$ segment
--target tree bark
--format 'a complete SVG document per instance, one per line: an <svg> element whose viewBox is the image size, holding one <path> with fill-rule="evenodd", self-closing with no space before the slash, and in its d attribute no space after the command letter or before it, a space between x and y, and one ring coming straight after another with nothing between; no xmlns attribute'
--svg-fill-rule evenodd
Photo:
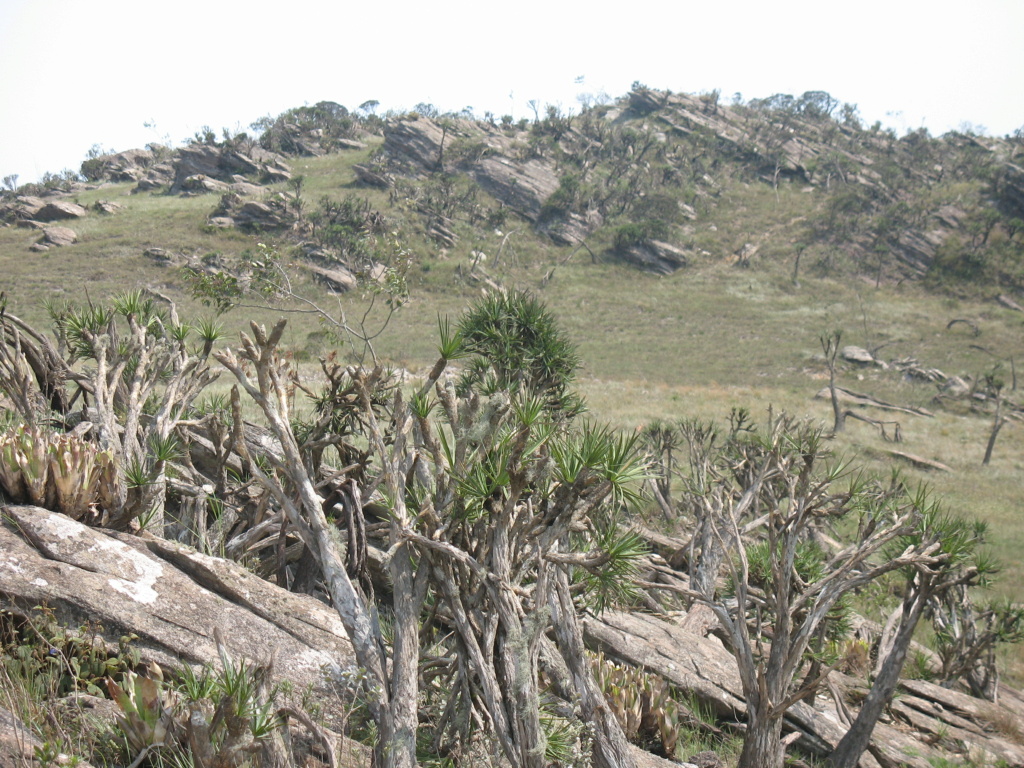
<svg viewBox="0 0 1024 768"><path fill-rule="evenodd" d="M785 749L781 737L783 721L782 717L771 718L765 710L768 703L756 702L748 702L748 717L747 730L737 768L783 768Z"/></svg>
<svg viewBox="0 0 1024 768"><path fill-rule="evenodd" d="M724 555L721 543L722 536L715 529L718 521L709 514L704 514L700 522L697 545L700 549L700 554L691 575L691 587L694 591L710 600L714 599L720 569Z"/></svg>
<svg viewBox="0 0 1024 768"><path fill-rule="evenodd" d="M555 584L549 601L552 609L551 623L555 632L558 647L569 671L578 696L584 721L592 724L594 729L594 741L593 764L594 768L634 768L635 762L619 722L605 701L604 696L598 687L588 660L585 655L582 632L570 592L568 577L562 567L558 567L553 577Z"/></svg>
<svg viewBox="0 0 1024 768"><path fill-rule="evenodd" d="M392 742L386 745L382 737L383 755L374 755L385 758L380 764L386 768L416 765L416 733L418 725L418 709L419 619L422 603L418 598L408 543L397 550L391 561L391 571L394 588L394 604L395 632L391 680L391 713L393 729Z"/></svg>
<svg viewBox="0 0 1024 768"><path fill-rule="evenodd" d="M1002 406L1003 404L1001 392L996 396L996 410L992 427L986 448L985 454L982 462L985 467L989 464L999 432L1006 421L1002 414Z"/></svg>
<svg viewBox="0 0 1024 768"><path fill-rule="evenodd" d="M889 653L879 670L872 687L852 725L828 758L827 763L830 768L855 768L861 755L868 746L875 726L883 710L890 700L899 682L899 677L905 662L913 635L927 600L926 585L918 585L917 589L911 588L903 603L903 617Z"/></svg>

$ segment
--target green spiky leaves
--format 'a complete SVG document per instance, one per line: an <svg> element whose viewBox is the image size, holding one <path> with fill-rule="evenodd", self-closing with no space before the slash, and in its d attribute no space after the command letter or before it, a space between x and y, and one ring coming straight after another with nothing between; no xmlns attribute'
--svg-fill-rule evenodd
<svg viewBox="0 0 1024 768"><path fill-rule="evenodd" d="M462 340L457 353L472 356L458 388L463 392L474 390L486 395L501 391L534 393L543 397L551 409L571 416L583 411L583 402L571 389L580 361L574 345L568 340L542 302L525 292L511 292L506 294L494 293L475 305L460 318L456 333L442 336L442 346L447 337L450 346L455 338Z"/></svg>

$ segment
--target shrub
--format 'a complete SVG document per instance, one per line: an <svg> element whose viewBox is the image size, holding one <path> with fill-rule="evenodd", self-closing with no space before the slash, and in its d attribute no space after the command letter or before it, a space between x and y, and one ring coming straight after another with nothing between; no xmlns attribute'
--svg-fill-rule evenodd
<svg viewBox="0 0 1024 768"><path fill-rule="evenodd" d="M619 226L615 231L615 249L624 250L644 243L651 240L665 239L669 233L669 226L666 222L656 219L649 219L636 222L632 222Z"/></svg>
<svg viewBox="0 0 1024 768"><path fill-rule="evenodd" d="M579 365L579 358L574 346L559 329L553 317L542 303L528 293L519 291L506 294L492 294L465 313L457 325L464 353L472 357L458 387L464 392L474 389L486 395L504 391L542 396L552 410L574 416L583 410L582 400L569 390Z"/></svg>

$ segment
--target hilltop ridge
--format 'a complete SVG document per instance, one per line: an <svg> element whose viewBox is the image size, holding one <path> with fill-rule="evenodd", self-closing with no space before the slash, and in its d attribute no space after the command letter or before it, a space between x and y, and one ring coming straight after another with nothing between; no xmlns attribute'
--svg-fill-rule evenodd
<svg viewBox="0 0 1024 768"><path fill-rule="evenodd" d="M382 117L329 102L295 109L253 125L254 135L201 132L190 145L173 150L158 146L86 159L80 171L89 182L135 182L133 191L170 194L233 193L256 198L273 196L250 185L255 181L282 195L303 195L302 183L289 185L288 160L373 149L365 161L353 163L349 197L367 189L386 191L390 206L414 208L418 215L406 217L410 235L426 234L438 248L452 248L456 237L475 238L512 215L527 221L537 235L559 246L584 246L606 258L662 273L706 261L790 260L797 274L801 262L840 275L868 275L877 283L923 278L936 287L957 291L969 286L1020 290L1024 213L1024 142L1021 137L993 138L960 132L933 138L923 129L898 137L892 129L862 125L855 108L819 91L723 105L716 93L687 96L636 86L628 95L609 103L589 105L578 115L551 106L531 120L438 113L428 104L418 111ZM308 196L301 211L278 200L276 213L251 205L241 224L251 230L295 231L297 243L311 233L298 222L302 214L325 215ZM803 197L790 200L784 221L765 211L749 218L735 197L752 186L771 190L777 202L782 192L798 190ZM77 188L74 180L51 177L45 183L16 190L21 196ZM9 189L1 214L7 222L34 215ZM729 233L708 232L701 222L726 217ZM225 212L235 201L210 216L214 226L227 226ZM334 260L351 269L342 252Z"/></svg>

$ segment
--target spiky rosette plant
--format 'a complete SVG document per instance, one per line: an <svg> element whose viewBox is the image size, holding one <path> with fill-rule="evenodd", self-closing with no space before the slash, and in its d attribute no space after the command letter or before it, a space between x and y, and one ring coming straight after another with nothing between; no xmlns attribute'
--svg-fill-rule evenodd
<svg viewBox="0 0 1024 768"><path fill-rule="evenodd" d="M96 504L102 503L107 491L116 480L117 469L110 455L93 444L74 434L52 435L49 451L52 483L54 484L56 509L77 520L81 520L95 510Z"/></svg>
<svg viewBox="0 0 1024 768"><path fill-rule="evenodd" d="M0 476L7 494L13 499L48 508L53 506L55 491L50 474L49 440L43 428L20 425L0 435Z"/></svg>
<svg viewBox="0 0 1024 768"><path fill-rule="evenodd" d="M37 427L18 425L0 433L0 486L10 499L19 503L28 503L64 513L76 520L80 520L106 506L117 478L117 468L108 452L100 450L95 444L74 433L56 433Z"/></svg>
<svg viewBox="0 0 1024 768"><path fill-rule="evenodd" d="M451 692L445 712L432 724L428 747L437 755L463 754L490 741L514 768L543 768L552 749L563 754L567 736L598 765L628 765L629 748L593 677L583 644L580 612L587 606L599 610L629 598L637 561L645 549L623 523L649 473L635 435L626 436L570 418L582 410L582 400L570 389L577 363L576 352L540 303L525 294L490 297L468 311L455 329L441 320L440 358L421 387L410 397L397 388L384 408L375 396L381 369L350 368L339 407L359 409L343 426L359 431L367 451L365 460L336 474L333 481L349 518L348 553L342 558L335 529L325 517L319 481L304 458L305 437L296 434L286 393L288 373L277 352L285 321L270 330L254 324L239 353L216 354L260 407L282 450L275 474L250 461L253 477L265 485L320 564L329 591L374 694L366 703L379 735L379 764L393 768L414 766L421 739L419 658L424 641L441 645L427 683ZM369 501L385 510L391 604L387 635L366 589L366 547L355 514ZM544 714L540 684L541 648L560 655L569 674L557 696L580 704L570 728ZM443 376L449 361L469 358L470 365L458 382ZM325 409L320 422L328 433L341 428ZM584 595L575 587L583 579L589 583ZM321 442L344 437L325 433Z"/></svg>
<svg viewBox="0 0 1024 768"><path fill-rule="evenodd" d="M471 356L459 384L460 394L472 389L487 394L505 391L512 393L537 394L544 398L551 409L572 417L583 410L583 401L571 390L579 364L579 357L573 344L568 340L542 302L526 292L514 291L507 293L492 293L469 309L459 320L458 331L464 354Z"/></svg>

